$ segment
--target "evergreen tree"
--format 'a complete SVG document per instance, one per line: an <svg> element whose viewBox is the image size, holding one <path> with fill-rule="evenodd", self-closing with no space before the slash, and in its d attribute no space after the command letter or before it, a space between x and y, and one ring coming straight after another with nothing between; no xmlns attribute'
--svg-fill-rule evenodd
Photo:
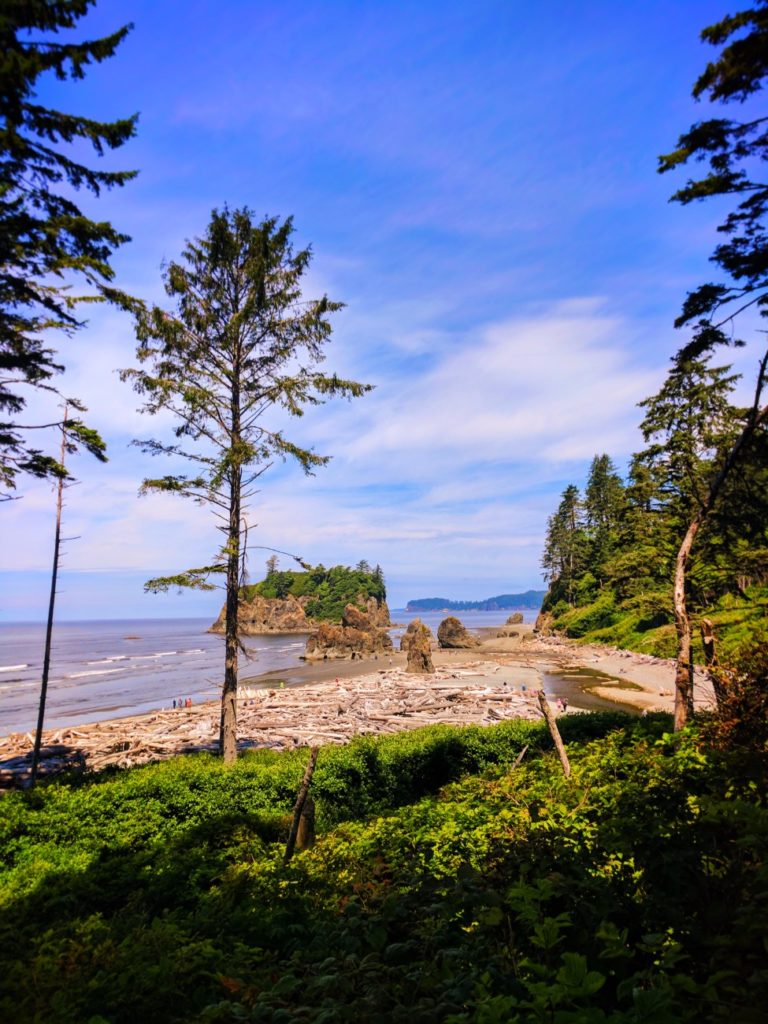
<svg viewBox="0 0 768 1024"><path fill-rule="evenodd" d="M768 0L759 0L749 9L727 17L703 30L702 39L722 49L717 59L709 64L694 86L694 97L706 96L713 103L745 105L746 119L717 117L695 124L679 138L677 149L659 160L662 173L694 161L709 162L708 174L690 181L672 197L683 204L712 197L735 196L738 200L718 229L725 240L715 248L711 261L726 273L726 282L707 282L688 295L676 326L693 325L693 336L678 355L678 362L699 358L719 345L744 344L732 335L734 320L749 307L768 317L768 235L766 228L768 185L755 172L768 158L768 118L760 107L749 105L754 95L762 90L768 71ZM749 454L751 438L768 418L768 405L760 406L768 356L766 349L760 359L753 406L709 486L689 520L676 558L674 592L675 619L678 637L675 724L681 728L692 708L691 630L686 597L686 573L694 541L713 510L733 468Z"/></svg>
<svg viewBox="0 0 768 1024"><path fill-rule="evenodd" d="M136 116L111 122L100 122L45 107L34 101L39 78L51 72L59 79L82 79L88 66L111 57L131 26L95 41L77 42L47 38L74 28L95 1L6 0L0 14L0 418L0 487L8 498L21 472L40 477L65 475L60 461L29 442L28 429L40 430L50 424L19 424L30 388L57 391L52 379L64 369L45 339L51 329L70 334L83 324L76 317L77 304L85 297L72 295L65 285L75 276L97 292L114 276L109 260L113 250L128 238L106 222L96 222L82 213L73 196L81 188L98 195L102 190L122 185L136 173L93 170L76 159L79 145L88 143L99 154L122 145L135 133ZM75 416L58 425L74 443L82 443L95 452L102 447L100 439ZM69 406L83 412L83 406L69 398Z"/></svg>
<svg viewBox="0 0 768 1024"><path fill-rule="evenodd" d="M693 94L698 100L705 96L714 103L746 105L744 120L717 116L697 123L679 138L676 150L659 158L662 174L693 162L708 162L708 172L702 177L690 179L671 198L684 204L713 197L733 196L739 201L718 228L725 240L717 246L710 260L727 275L727 282L705 283L688 295L676 326L693 325L693 338L684 350L686 357L697 357L717 345L734 343L729 327L735 316L750 306L756 306L764 316L768 313L768 237L765 220L768 209L768 187L762 175L756 178L754 173L768 160L768 118L761 107L749 103L761 91L768 71L768 0L758 0L753 7L725 18L701 31L703 41L723 48L716 60L709 63L694 85Z"/></svg>
<svg viewBox="0 0 768 1024"><path fill-rule="evenodd" d="M550 588L547 604L551 606L563 599L573 606L576 584L585 568L588 544L584 526L583 507L578 488L570 484L563 492L557 511L549 519L542 563Z"/></svg>
<svg viewBox="0 0 768 1024"><path fill-rule="evenodd" d="M266 561L266 577L268 578L275 575L278 570L279 559L276 554L272 554Z"/></svg>
<svg viewBox="0 0 768 1024"><path fill-rule="evenodd" d="M303 300L300 283L310 261L310 250L294 251L291 241L292 221L268 218L256 224L249 209L225 210L214 211L204 236L187 244L180 263L171 262L164 272L165 289L174 306L169 310L124 300L136 317L139 367L122 373L146 399L144 409L153 414L167 409L180 421L175 431L178 443L138 442L146 452L191 460L195 472L145 480L141 491L170 492L212 506L225 539L216 559L209 565L147 582L146 589L157 592L177 585L212 589L211 576L226 576L225 664L219 744L225 762L236 758L236 707L239 635L238 614L247 505L255 481L278 459L294 459L308 475L330 460L292 442L268 420L277 409L299 417L307 405L319 405L332 396L354 397L364 394L371 387L317 371L331 333L330 315L342 306L326 298Z"/></svg>
<svg viewBox="0 0 768 1024"><path fill-rule="evenodd" d="M586 527L590 542L589 559L589 570L602 586L605 564L615 552L618 540L618 531L625 503L624 485L609 454L594 456L590 469L585 493L584 508Z"/></svg>

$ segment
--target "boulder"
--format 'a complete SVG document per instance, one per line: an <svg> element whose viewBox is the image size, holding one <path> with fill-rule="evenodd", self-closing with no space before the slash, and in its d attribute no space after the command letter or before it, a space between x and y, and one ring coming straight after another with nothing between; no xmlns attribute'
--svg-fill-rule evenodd
<svg viewBox="0 0 768 1024"><path fill-rule="evenodd" d="M503 629L496 633L496 638L512 638L516 637L520 635L518 630Z"/></svg>
<svg viewBox="0 0 768 1024"><path fill-rule="evenodd" d="M418 619L414 619L409 625L401 640L401 651L407 651L407 664L406 671L421 674L435 672L431 657L431 644L433 637L430 629Z"/></svg>
<svg viewBox="0 0 768 1024"><path fill-rule="evenodd" d="M364 612L355 606L350 604L345 607L341 624L321 623L318 629L309 636L303 657L307 661L324 660L353 660L371 657L380 653L390 653L393 649L392 641L387 631L376 627Z"/></svg>
<svg viewBox="0 0 768 1024"><path fill-rule="evenodd" d="M523 613L518 611L510 615L506 621L505 625L515 625L524 623L524 618Z"/></svg>
<svg viewBox="0 0 768 1024"><path fill-rule="evenodd" d="M481 642L469 633L459 619L450 615L440 623L437 633L440 648L461 649L467 649L479 647Z"/></svg>

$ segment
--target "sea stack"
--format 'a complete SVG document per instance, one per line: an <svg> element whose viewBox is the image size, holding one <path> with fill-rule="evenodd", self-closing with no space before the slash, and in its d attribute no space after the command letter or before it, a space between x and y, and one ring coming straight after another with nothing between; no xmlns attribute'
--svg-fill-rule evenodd
<svg viewBox="0 0 768 1024"><path fill-rule="evenodd" d="M469 633L460 620L450 615L440 623L437 633L439 646L444 649L469 649L479 647L481 642Z"/></svg>

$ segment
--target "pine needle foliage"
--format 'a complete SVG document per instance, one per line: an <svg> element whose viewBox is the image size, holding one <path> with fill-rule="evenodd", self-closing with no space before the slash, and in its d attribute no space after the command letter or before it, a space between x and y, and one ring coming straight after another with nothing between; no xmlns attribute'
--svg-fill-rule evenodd
<svg viewBox="0 0 768 1024"><path fill-rule="evenodd" d="M114 277L109 257L128 238L107 222L92 220L81 211L75 196L81 189L98 196L102 191L124 185L137 172L97 170L76 160L74 146L89 144L98 156L121 146L135 134L137 115L105 123L43 106L34 99L41 77L52 74L61 81L82 79L89 68L111 57L130 29L130 24L101 39L73 42L69 34L93 4L93 0L5 0L0 11L0 485L6 498L15 488L19 474L60 477L65 473L58 460L29 440L28 429L45 429L46 425L20 425L18 418L27 405L30 389L56 391L53 380L64 368L46 339L51 331L70 335L83 325L77 315L78 304L100 298L102 287ZM104 448L100 438L76 416L62 425L70 439L96 453ZM75 295L69 290L74 279L87 286L87 294ZM83 411L82 405L68 398L70 407Z"/></svg>

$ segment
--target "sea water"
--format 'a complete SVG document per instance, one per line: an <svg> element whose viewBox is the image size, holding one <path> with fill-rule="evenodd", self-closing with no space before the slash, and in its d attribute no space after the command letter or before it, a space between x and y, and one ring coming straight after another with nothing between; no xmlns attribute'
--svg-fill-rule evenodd
<svg viewBox="0 0 768 1024"><path fill-rule="evenodd" d="M222 635L207 633L211 619L168 619L160 620L119 620L57 623L54 628L45 722L47 729L173 707L173 701L192 699L194 703L215 698L221 691L224 663L224 643ZM0 735L33 729L36 724L44 646L44 624L0 624ZM249 675L297 665L307 639L300 635L244 637L247 655L240 654L240 674Z"/></svg>
<svg viewBox="0 0 768 1024"><path fill-rule="evenodd" d="M224 646L222 635L207 632L211 619L103 620L55 623L44 727L52 729L172 707L174 700L192 699L194 703L219 697L223 680ZM41 623L0 623L0 735L33 730L36 724L44 648L45 626ZM287 634L243 637L246 654L239 654L240 679L299 667L307 636ZM510 613L509 609L491 612L470 611L454 613L471 629L502 624ZM394 608L391 620L403 624L418 616L435 631L447 612L412 613ZM397 647L402 627L391 630ZM536 613L523 610L528 622Z"/></svg>

